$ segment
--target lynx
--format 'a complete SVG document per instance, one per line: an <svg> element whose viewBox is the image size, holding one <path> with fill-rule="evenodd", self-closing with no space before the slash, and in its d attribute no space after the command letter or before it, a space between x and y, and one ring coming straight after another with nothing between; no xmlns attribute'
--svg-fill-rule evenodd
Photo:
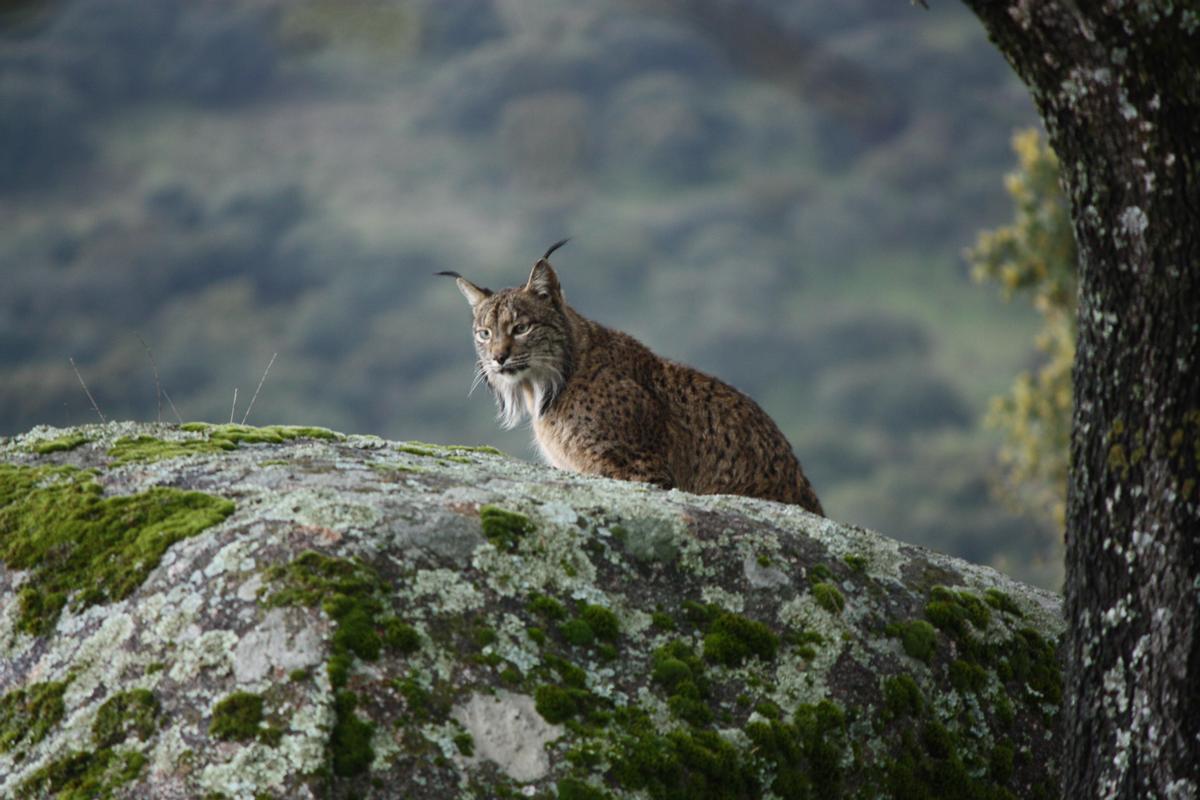
<svg viewBox="0 0 1200 800"><path fill-rule="evenodd" d="M484 380L496 399L501 425L510 429L529 416L539 451L548 463L559 468L706 494L737 494L795 504L822 516L823 509L783 433L752 399L717 378L658 356L630 336L587 319L568 305L549 257L566 239L551 246L535 264L524 286L494 291L478 286L454 272L438 273L452 276L472 308L475 346L478 357L476 383Z"/></svg>

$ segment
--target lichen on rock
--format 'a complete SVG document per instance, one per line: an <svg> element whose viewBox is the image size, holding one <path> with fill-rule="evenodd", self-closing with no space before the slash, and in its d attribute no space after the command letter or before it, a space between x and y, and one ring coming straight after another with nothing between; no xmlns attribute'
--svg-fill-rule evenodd
<svg viewBox="0 0 1200 800"><path fill-rule="evenodd" d="M1063 629L1058 598L978 567L774 503L736 497L706 497L549 470L479 449L341 436L322 429L112 423L0 440L0 796L92 792L95 796L480 797L641 798L926 796L952 784L971 797L1035 797L1055 784L1054 740L1060 696L1056 642Z"/></svg>

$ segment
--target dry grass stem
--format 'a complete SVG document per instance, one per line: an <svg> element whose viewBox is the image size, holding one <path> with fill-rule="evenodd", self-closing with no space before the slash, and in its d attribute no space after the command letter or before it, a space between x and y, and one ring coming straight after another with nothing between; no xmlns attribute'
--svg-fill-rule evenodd
<svg viewBox="0 0 1200 800"><path fill-rule="evenodd" d="M89 390L72 357L69 357L69 361L79 381L93 408L104 424L107 421Z"/></svg>
<svg viewBox="0 0 1200 800"><path fill-rule="evenodd" d="M163 392L160 381L157 365L150 348L140 333L135 332L136 337L142 345L151 364L155 383L157 406L157 422L162 423L162 406Z"/></svg>
<svg viewBox="0 0 1200 800"><path fill-rule="evenodd" d="M233 403L231 408L231 412L229 422L229 423L233 425L236 408L238 389L235 387L233 395Z"/></svg>
<svg viewBox="0 0 1200 800"><path fill-rule="evenodd" d="M263 374L241 421L242 424L245 424L250 412L259 393L263 385L271 367L275 361L278 354L276 351L272 356Z"/></svg>
<svg viewBox="0 0 1200 800"><path fill-rule="evenodd" d="M183 420L181 415L167 391L163 388L163 394L177 419L180 424L183 424Z"/></svg>

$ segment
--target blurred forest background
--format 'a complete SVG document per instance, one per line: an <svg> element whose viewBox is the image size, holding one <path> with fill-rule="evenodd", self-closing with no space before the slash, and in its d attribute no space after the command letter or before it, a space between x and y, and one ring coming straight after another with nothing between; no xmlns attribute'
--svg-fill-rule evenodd
<svg viewBox="0 0 1200 800"><path fill-rule="evenodd" d="M0 15L0 434L95 419L68 361L72 357L109 418L156 419L155 381L140 335L153 350L162 382L186 420L226 421L238 387L241 414L273 352L279 354L248 421L314 424L395 438L490 444L531 459L528 431L501 432L485 392L466 397L473 369L468 309L452 283L431 274L449 268L491 287L518 284L549 242L575 237L554 259L570 302L585 315L633 334L658 352L718 375L754 396L784 428L831 516L980 562L1057 590L1062 577L1054 522L1015 513L999 498L1000 436L982 423L990 400L1046 359L1034 345L1039 315L972 281L963 249L1013 215L1003 176L1015 166L1011 136L1037 119L1027 93L960 3L938 2L927 12L900 0L571 0L54 0L3 4Z"/></svg>

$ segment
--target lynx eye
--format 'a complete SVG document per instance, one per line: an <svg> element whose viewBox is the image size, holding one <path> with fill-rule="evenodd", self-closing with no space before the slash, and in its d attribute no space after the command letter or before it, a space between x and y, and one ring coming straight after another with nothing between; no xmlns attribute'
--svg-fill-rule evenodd
<svg viewBox="0 0 1200 800"><path fill-rule="evenodd" d="M481 341L485 341L491 338L491 331L485 328L481 328L476 330L476 338Z"/></svg>
<svg viewBox="0 0 1200 800"><path fill-rule="evenodd" d="M518 336L526 334L531 330L531 324L524 322L514 325L512 330L513 334Z"/></svg>

